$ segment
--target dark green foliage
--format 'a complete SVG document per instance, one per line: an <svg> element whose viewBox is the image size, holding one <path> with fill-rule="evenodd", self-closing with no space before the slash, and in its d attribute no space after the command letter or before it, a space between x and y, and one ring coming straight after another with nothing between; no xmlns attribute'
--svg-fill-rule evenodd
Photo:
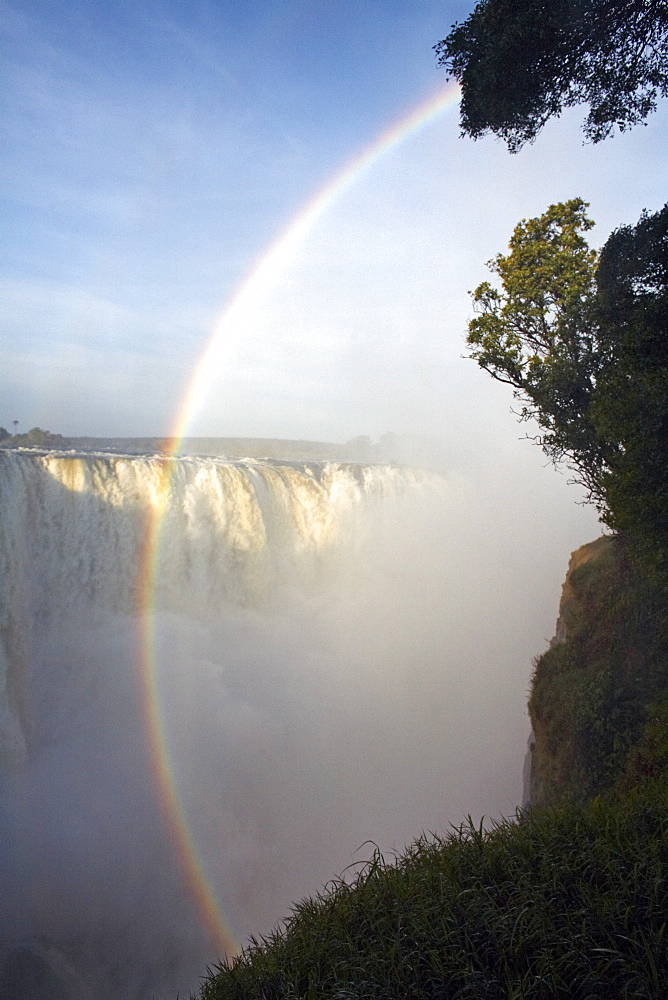
<svg viewBox="0 0 668 1000"><path fill-rule="evenodd" d="M626 769L617 784L622 792L628 792L647 780L665 779L668 774L668 694L661 701L647 706L646 712L647 720L641 738L629 755Z"/></svg>
<svg viewBox="0 0 668 1000"><path fill-rule="evenodd" d="M491 131L505 140L512 152L534 139L547 120L567 107L585 103L590 109L584 125L585 136L594 143L608 137L616 125L622 131L642 121L655 109L657 95L668 95L668 10L665 0L521 0L480 0L466 22L454 25L449 35L435 46L440 62L462 85L461 122L463 134L478 138Z"/></svg>
<svg viewBox="0 0 668 1000"><path fill-rule="evenodd" d="M636 227L624 226L613 233L603 248L597 272L597 320L600 373L591 415L599 438L607 442L607 468L601 482L607 499L607 522L613 529L631 534L637 547L642 550L643 561L665 578L668 572L668 204L658 213L642 216Z"/></svg>
<svg viewBox="0 0 668 1000"><path fill-rule="evenodd" d="M668 803L665 786L655 784L618 801L532 811L515 822L504 821L488 832L469 823L445 838L423 837L390 866L377 854L351 884L338 880L320 895L297 905L284 928L265 941L252 943L239 959L212 972L199 994L200 1000L267 1000L333 998L473 1000L635 998L664 998L668 989L668 944L665 903L668 886Z"/></svg>
<svg viewBox="0 0 668 1000"><path fill-rule="evenodd" d="M539 804L551 804L565 800L582 801L611 789L624 773L631 751L641 740L647 717L647 705L663 698L668 690L668 605L665 592L637 568L636 559L631 560L621 539L609 537L597 542L595 555L568 573L569 598L561 601L566 637L537 660L529 703L529 710L536 739L534 766L540 786Z"/></svg>

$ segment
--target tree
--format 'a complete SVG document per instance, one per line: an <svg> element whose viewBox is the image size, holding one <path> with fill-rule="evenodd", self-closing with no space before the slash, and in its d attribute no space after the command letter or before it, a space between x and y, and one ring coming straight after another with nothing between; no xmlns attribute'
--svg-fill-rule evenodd
<svg viewBox="0 0 668 1000"><path fill-rule="evenodd" d="M596 317L600 362L600 372L591 415L598 435L607 442L608 460L602 479L608 507L607 522L618 531L633 533L645 548L668 560L668 381L668 208L668 204L660 211L651 215L644 213L636 226L622 226L610 236L601 253L597 274L597 306Z"/></svg>
<svg viewBox="0 0 668 1000"><path fill-rule="evenodd" d="M566 462L597 505L605 523L625 534L668 571L668 244L668 205L652 216L644 213L636 226L621 227L609 237L599 256L589 248L584 235L593 225L580 198L550 207L540 218L521 221L514 231L507 256L499 255L488 265L502 280L501 292L485 281L472 293L476 316L470 321L467 341L471 357L497 380L510 384L522 405L520 418L537 420L540 431L537 439L552 460Z"/></svg>
<svg viewBox="0 0 668 1000"><path fill-rule="evenodd" d="M462 133L477 139L491 131L505 140L512 153L534 139L547 120L565 108L583 103L590 105L583 129L588 140L597 142L609 136L616 126L623 131L642 121L656 108L657 96L668 96L668 4L663 0L521 0L480 0L465 23L453 25L450 34L435 46L440 62L462 85L461 119Z"/></svg>
<svg viewBox="0 0 668 1000"><path fill-rule="evenodd" d="M536 419L541 431L538 441L553 461L559 462L566 456L594 500L601 502L600 475L604 457L591 422L589 411L598 360L597 345L589 327L595 289L597 256L582 235L594 226L586 214L587 204L579 198L552 206L539 218L521 221L515 228L506 256L499 254L487 266L502 279L501 293L486 281L473 291L473 303L477 315L469 324L467 341L471 357L496 380L512 385L522 406L519 414L522 420Z"/></svg>

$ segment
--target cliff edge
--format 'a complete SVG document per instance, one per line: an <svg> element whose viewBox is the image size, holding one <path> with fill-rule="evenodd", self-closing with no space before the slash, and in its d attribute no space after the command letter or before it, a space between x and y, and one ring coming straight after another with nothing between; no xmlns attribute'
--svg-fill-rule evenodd
<svg viewBox="0 0 668 1000"><path fill-rule="evenodd" d="M553 805L566 801L583 802L618 785L633 766L647 737L647 728L668 703L668 614L665 593L630 559L622 539L611 534L579 548L572 554L562 592L555 636L548 650L536 659L528 708L533 730L533 745L530 739L530 768L527 798L533 806Z"/></svg>

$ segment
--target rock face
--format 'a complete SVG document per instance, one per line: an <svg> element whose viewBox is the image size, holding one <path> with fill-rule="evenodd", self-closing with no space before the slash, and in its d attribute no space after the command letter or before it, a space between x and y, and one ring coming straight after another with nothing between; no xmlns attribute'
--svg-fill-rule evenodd
<svg viewBox="0 0 668 1000"><path fill-rule="evenodd" d="M565 579L562 588L555 633L549 644L550 649L566 641L573 632L574 625L578 618L578 594L577 581L574 585L573 578L577 570L586 563L596 559L609 547L611 540L609 536L603 536L595 541L580 547L571 554ZM536 736L533 727L528 738L523 770L523 794L522 809L532 804L540 804L543 797L543 784L535 758L536 744Z"/></svg>
<svg viewBox="0 0 668 1000"><path fill-rule="evenodd" d="M533 730L526 770L525 798L533 805L550 805L565 801L584 801L615 786L628 766L630 750L641 740L649 705L668 696L668 619L663 592L638 563L630 559L622 540L610 534L580 548L572 554L561 597L555 635L547 651L537 659L528 707Z"/></svg>
<svg viewBox="0 0 668 1000"><path fill-rule="evenodd" d="M600 652L609 640L608 629L609 597L618 588L620 573L613 536L604 536L577 549L571 554L560 600L555 632L547 651L537 659L529 705L533 739L528 793L530 803L537 806L555 804L563 798L586 798L597 791L591 741L593 717L601 710L599 682L605 679L606 665L595 652Z"/></svg>
<svg viewBox="0 0 668 1000"><path fill-rule="evenodd" d="M562 588L555 634L550 643L551 648L558 644L566 641L578 627L583 609L582 604L582 594L578 578L578 570L587 563L603 559L606 554L610 554L613 543L613 536L602 536L602 537L575 550L571 555L565 580Z"/></svg>

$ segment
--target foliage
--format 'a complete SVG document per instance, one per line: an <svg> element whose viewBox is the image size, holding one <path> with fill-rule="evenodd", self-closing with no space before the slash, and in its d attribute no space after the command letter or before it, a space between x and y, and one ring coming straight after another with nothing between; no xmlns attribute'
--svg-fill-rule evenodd
<svg viewBox="0 0 668 1000"><path fill-rule="evenodd" d="M591 331L591 309L595 288L597 256L582 235L594 226L586 214L587 204L578 198L567 202L553 205L539 218L521 221L515 228L506 257L500 254L487 266L502 279L502 293L485 281L474 290L473 301L477 315L470 321L467 341L471 357L497 380L511 384L522 404L521 419L536 419L541 429L540 443L552 460L559 461L567 454L580 479L597 501L603 500L599 484L603 459L588 414L598 360L596 344Z"/></svg>
<svg viewBox="0 0 668 1000"><path fill-rule="evenodd" d="M525 0L480 0L464 24L454 24L449 35L435 46L440 62L462 85L461 119L462 133L477 139L491 131L505 140L512 152L534 139L547 120L567 107L585 103L590 109L583 128L587 138L595 143L609 136L616 125L622 131L642 121L656 108L657 95L668 95L668 9L662 0Z"/></svg>
<svg viewBox="0 0 668 1000"><path fill-rule="evenodd" d="M284 926L264 941L253 941L239 958L212 971L199 994L200 1000L285 1000L330 998L488 1000L608 999L613 996L660 999L668 989L668 939L666 935L665 902L668 882L668 791L658 782L623 798L576 807L533 810L486 831L470 822L445 837L422 837L390 865L377 852L352 882L337 880L319 895L298 904Z"/></svg>
<svg viewBox="0 0 668 1000"><path fill-rule="evenodd" d="M648 780L665 779L668 774L668 694L659 701L647 706L646 712L647 720L641 738L633 748L629 755L625 771L618 781L618 786L622 792L628 792Z"/></svg>

